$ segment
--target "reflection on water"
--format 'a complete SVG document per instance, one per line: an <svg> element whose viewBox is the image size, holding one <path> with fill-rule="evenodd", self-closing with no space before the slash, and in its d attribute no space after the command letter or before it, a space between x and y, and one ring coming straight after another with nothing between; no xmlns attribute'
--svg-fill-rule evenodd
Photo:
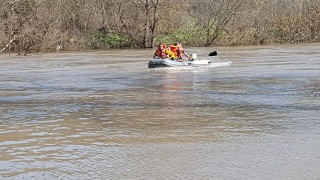
<svg viewBox="0 0 320 180"><path fill-rule="evenodd" d="M316 179L320 177L319 135L320 89L320 62L318 45L298 46L243 47L218 49L219 55L211 67L183 68L147 69L147 62L152 50L136 50L128 55L126 50L117 50L100 52L35 55L26 57L0 56L0 152L0 177L8 179L57 179L204 179ZM200 58L208 59L207 53L213 50L206 48L193 48Z"/></svg>

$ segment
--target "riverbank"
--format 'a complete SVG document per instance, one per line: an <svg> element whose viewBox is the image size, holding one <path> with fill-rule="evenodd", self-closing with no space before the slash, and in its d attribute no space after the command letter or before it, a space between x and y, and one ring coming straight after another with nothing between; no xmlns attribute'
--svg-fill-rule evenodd
<svg viewBox="0 0 320 180"><path fill-rule="evenodd" d="M116 0L82 1L32 1L0 1L0 8L0 34L0 48L7 52L9 51L25 54L37 52L53 52L59 50L74 51L94 49L123 48L151 48L162 42L169 44L179 41L190 47L203 47L239 45L260 45L277 43L284 44L320 42L319 13L320 6L317 0L302 1L292 0L285 1L279 0L264 0L258 1L254 0L242 1L229 0L205 1L197 1L187 0L183 3L179 0L166 1L160 0L155 3L151 1L135 1L131 0L125 2Z"/></svg>
<svg viewBox="0 0 320 180"><path fill-rule="evenodd" d="M111 54L114 54L114 52L135 51L140 51L138 50L146 51L150 51L150 57L154 52L155 48L136 48L132 49L128 48L120 49L114 48L111 48L107 49L98 49L92 50L92 49L73 51L62 50L51 52L41 52L31 53L24 55L23 53L13 52L9 55L9 53L0 53L1 58L11 58L15 56L17 57L32 56L52 55L53 56L57 55L70 54L83 54L87 53L104 52L111 52ZM223 49L233 49L238 50L236 49L257 48L267 48L265 49L272 47L290 47L295 48L301 46L315 46L320 45L319 41L313 43L309 43L287 44L270 44L258 45L236 46L221 46L207 47L203 47L204 48L208 49L208 53L212 52L213 51L217 51L218 55L218 56L225 53ZM185 46L185 48L186 52L190 54L193 53L198 53L193 51L193 49L195 49L202 48L200 47L195 47Z"/></svg>

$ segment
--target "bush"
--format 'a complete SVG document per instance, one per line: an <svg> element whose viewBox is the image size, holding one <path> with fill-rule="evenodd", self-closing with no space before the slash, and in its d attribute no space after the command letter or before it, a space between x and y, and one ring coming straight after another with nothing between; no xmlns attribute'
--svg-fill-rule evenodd
<svg viewBox="0 0 320 180"><path fill-rule="evenodd" d="M99 33L94 33L90 35L89 40L90 47L94 48L95 49L114 48L121 48L130 47L130 40L128 36L120 34L115 33L111 33L97 32Z"/></svg>

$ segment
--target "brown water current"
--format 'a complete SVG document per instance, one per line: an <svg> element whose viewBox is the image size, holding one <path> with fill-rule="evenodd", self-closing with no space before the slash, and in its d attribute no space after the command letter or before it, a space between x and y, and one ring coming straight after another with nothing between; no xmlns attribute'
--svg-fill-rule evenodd
<svg viewBox="0 0 320 180"><path fill-rule="evenodd" d="M0 55L0 179L237 179L320 179L320 48L319 44L287 46L287 45L248 47L214 48L185 48L190 52L197 52L199 59L214 59L214 63L209 67L147 69L147 63L154 50L115 50L74 53L39 54L23 57L11 55ZM215 57L206 56L213 50L217 50L219 55Z"/></svg>

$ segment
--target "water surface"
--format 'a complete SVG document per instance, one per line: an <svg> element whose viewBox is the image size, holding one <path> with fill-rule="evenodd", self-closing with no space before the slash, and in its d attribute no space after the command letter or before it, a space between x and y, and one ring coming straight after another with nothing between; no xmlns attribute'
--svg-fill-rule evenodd
<svg viewBox="0 0 320 180"><path fill-rule="evenodd" d="M311 45L217 48L219 55L210 67L147 69L147 63L153 50L115 50L79 53L37 54L25 57L1 55L0 63L0 178L9 179L198 179L320 179L319 135L320 129L320 44ZM214 58L207 56L214 49L210 48L186 48L191 52L197 52L199 58L206 59Z"/></svg>

